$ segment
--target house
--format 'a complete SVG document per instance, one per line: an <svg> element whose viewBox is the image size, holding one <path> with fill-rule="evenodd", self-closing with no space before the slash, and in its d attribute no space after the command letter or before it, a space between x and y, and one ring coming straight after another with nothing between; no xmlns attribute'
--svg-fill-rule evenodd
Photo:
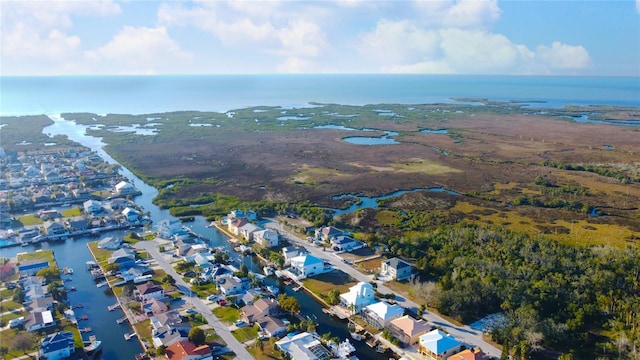
<svg viewBox="0 0 640 360"><path fill-rule="evenodd" d="M49 220L44 222L43 227L45 231L46 235L51 236L63 235L67 233L67 231L63 224L59 222Z"/></svg>
<svg viewBox="0 0 640 360"><path fill-rule="evenodd" d="M248 241L252 241L253 239L253 234L257 231L258 231L263 229L251 223L247 223L242 226L241 226L239 230L240 234L238 234L244 238L244 239Z"/></svg>
<svg viewBox="0 0 640 360"><path fill-rule="evenodd" d="M278 304L275 300L262 298L253 303L253 304L242 307L241 312L241 319L247 323L252 324L262 317L269 316L277 315L280 311Z"/></svg>
<svg viewBox="0 0 640 360"><path fill-rule="evenodd" d="M173 239L175 234L179 234L182 230L182 224L180 220L176 219L164 219L159 222L157 226L158 236L164 239Z"/></svg>
<svg viewBox="0 0 640 360"><path fill-rule="evenodd" d="M257 300L261 297L261 292L259 292L253 289L249 289L240 297L239 302L245 305L251 305Z"/></svg>
<svg viewBox="0 0 640 360"><path fill-rule="evenodd" d="M438 329L436 329L419 337L418 350L426 359L433 360L439 360L446 359L450 356L460 351L462 344L452 336Z"/></svg>
<svg viewBox="0 0 640 360"><path fill-rule="evenodd" d="M257 320L256 323L257 323L261 333L266 336L271 338L278 337L285 334L287 332L286 325L284 321L278 318L270 316L266 316Z"/></svg>
<svg viewBox="0 0 640 360"><path fill-rule="evenodd" d="M55 324L51 310L36 310L31 312L25 317L25 321L24 326L27 331L30 332L56 325Z"/></svg>
<svg viewBox="0 0 640 360"><path fill-rule="evenodd" d="M25 306L24 306L26 310L30 311L39 310L53 310L55 301L51 295L47 295L31 299ZM26 296L25 299L26 301Z"/></svg>
<svg viewBox="0 0 640 360"><path fill-rule="evenodd" d="M109 236L104 238L98 242L98 248L110 250L116 250L120 248L123 242L123 238L118 236Z"/></svg>
<svg viewBox="0 0 640 360"><path fill-rule="evenodd" d="M178 342L183 341L188 341L188 334L190 330L190 327L185 327L173 328L168 326L164 326L157 329L152 329L152 340L153 344L157 347L164 346L168 347Z"/></svg>
<svg viewBox="0 0 640 360"><path fill-rule="evenodd" d="M27 291L32 287L36 286L41 287L45 285L45 278L41 276L27 276L21 279L20 283L23 289Z"/></svg>
<svg viewBox="0 0 640 360"><path fill-rule="evenodd" d="M454 360L485 360L489 359L489 356L483 352L479 347L474 349L466 349L458 353L452 355L447 359Z"/></svg>
<svg viewBox="0 0 640 360"><path fill-rule="evenodd" d="M148 315L153 315L163 313L168 311L167 305L161 300L157 298L153 298L141 304L142 313Z"/></svg>
<svg viewBox="0 0 640 360"><path fill-rule="evenodd" d="M388 276L395 280L399 281L409 279L413 270L413 266L409 263L398 258L390 258L392 259L385 260L381 262L381 275Z"/></svg>
<svg viewBox="0 0 640 360"><path fill-rule="evenodd" d="M112 199L109 203L110 206L112 210L123 210L128 207L129 202L128 200L121 198L115 198L117 199Z"/></svg>
<svg viewBox="0 0 640 360"><path fill-rule="evenodd" d="M137 190L134 185L131 184L125 181L120 181L119 183L115 185L114 189L115 193L119 196L122 196L133 195L137 193Z"/></svg>
<svg viewBox="0 0 640 360"><path fill-rule="evenodd" d="M333 250L338 251L350 251L362 247L362 243L348 236L341 235L331 239L331 246Z"/></svg>
<svg viewBox="0 0 640 360"><path fill-rule="evenodd" d="M131 223L135 223L139 220L140 214L134 209L130 207L126 207L122 212L122 213L127 221Z"/></svg>
<svg viewBox="0 0 640 360"><path fill-rule="evenodd" d="M49 267L49 262L46 260L42 260L34 259L32 260L24 260L20 261L18 267L18 271L21 276L26 274L27 275L35 275L39 270L44 269Z"/></svg>
<svg viewBox="0 0 640 360"><path fill-rule="evenodd" d="M34 285L25 291L24 296L24 301L29 302L36 299L43 298L47 296L47 288L41 285L40 286L36 285Z"/></svg>
<svg viewBox="0 0 640 360"><path fill-rule="evenodd" d="M122 248L114 251L108 261L110 263L120 264L120 270L124 271L125 270L135 265L135 251L130 249Z"/></svg>
<svg viewBox="0 0 640 360"><path fill-rule="evenodd" d="M359 313L363 308L375 302L375 292L372 285L364 282L361 282L349 288L349 292L340 295L340 299L341 305L350 311L355 314Z"/></svg>
<svg viewBox="0 0 640 360"><path fill-rule="evenodd" d="M423 319L417 320L407 315L391 320L387 328L388 331L401 342L406 345L410 346L418 342L419 337L431 330L431 326L425 321Z"/></svg>
<svg viewBox="0 0 640 360"><path fill-rule="evenodd" d="M28 228L22 229L19 231L19 235L22 242L27 242L31 240L37 236L40 235L40 230L36 227L31 227L33 228Z"/></svg>
<svg viewBox="0 0 640 360"><path fill-rule="evenodd" d="M333 238L340 236L345 235L345 232L339 229L332 226L324 226L326 227L321 227L315 230L315 238L318 239L325 241L329 241Z"/></svg>
<svg viewBox="0 0 640 360"><path fill-rule="evenodd" d="M228 222L228 230L233 234L237 236L241 236L241 231L240 229L245 225L249 223L247 219L241 218L237 218Z"/></svg>
<svg viewBox="0 0 640 360"><path fill-rule="evenodd" d="M276 342L276 347L287 354L291 359L300 360L312 360L329 359L333 358L333 353L322 344L318 336L307 332L303 332L292 336L286 336Z"/></svg>
<svg viewBox="0 0 640 360"><path fill-rule="evenodd" d="M59 360L70 357L75 352L75 346L72 332L65 331L63 332L57 332L46 336L41 342L39 349L39 358L43 358L49 360Z"/></svg>
<svg viewBox="0 0 640 360"><path fill-rule="evenodd" d="M190 329L191 325L187 322L183 322L182 318L177 310L170 310L169 312L157 314L149 318L151 325L152 329L156 330L166 326L170 328L185 328Z"/></svg>
<svg viewBox="0 0 640 360"><path fill-rule="evenodd" d="M298 256L306 254L306 249L304 248L300 248L292 246L287 246L283 248L282 247L282 251L285 262L285 266L290 264L291 259Z"/></svg>
<svg viewBox="0 0 640 360"><path fill-rule="evenodd" d="M241 293L244 288L243 282L239 278L235 277L224 277L218 285L219 289L224 296L235 295Z"/></svg>
<svg viewBox="0 0 640 360"><path fill-rule="evenodd" d="M70 232L86 231L88 228L89 223L86 218L79 216L78 216L70 218L67 222L68 228Z"/></svg>
<svg viewBox="0 0 640 360"><path fill-rule="evenodd" d="M90 214L94 215L97 214L102 211L102 206L101 202L94 200L88 200L84 202L83 201L83 206L85 214Z"/></svg>
<svg viewBox="0 0 640 360"><path fill-rule="evenodd" d="M208 345L204 345L198 346L189 341L180 341L168 347L165 351L166 356L170 360L209 360L213 359L212 352Z"/></svg>
<svg viewBox="0 0 640 360"><path fill-rule="evenodd" d="M154 284L154 283L150 281L146 283L137 286L134 292L139 301L144 302L150 301L152 299L159 299L164 297L164 290L162 286Z"/></svg>
<svg viewBox="0 0 640 360"><path fill-rule="evenodd" d="M303 255L291 258L289 272L295 275L298 279L302 279L311 276L319 274L323 272L325 267L323 260L310 254Z"/></svg>
<svg viewBox="0 0 640 360"><path fill-rule="evenodd" d="M74 189L72 192L72 194L75 198L80 200L85 199L89 199L91 196L91 191L88 189L83 188L81 189Z"/></svg>
<svg viewBox="0 0 640 360"><path fill-rule="evenodd" d="M379 329L384 328L394 319L396 319L404 315L404 308L396 304L390 304L384 301L380 301L367 306L363 309L362 314L363 318L371 325Z"/></svg>
<svg viewBox="0 0 640 360"><path fill-rule="evenodd" d="M253 233L253 240L258 244L263 247L269 248L270 247L278 246L278 235L275 231L271 230L260 230Z"/></svg>

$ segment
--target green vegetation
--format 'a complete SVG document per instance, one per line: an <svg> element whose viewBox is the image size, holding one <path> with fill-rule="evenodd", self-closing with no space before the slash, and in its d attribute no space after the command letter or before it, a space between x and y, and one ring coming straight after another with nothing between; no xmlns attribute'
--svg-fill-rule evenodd
<svg viewBox="0 0 640 360"><path fill-rule="evenodd" d="M43 220L33 214L28 214L18 217L17 220L24 226L30 226L43 224Z"/></svg>
<svg viewBox="0 0 640 360"><path fill-rule="evenodd" d="M256 339L259 331L259 328L257 324L255 326L249 327L239 328L233 331L232 330L232 334L238 341L242 342L245 342L254 339Z"/></svg>
<svg viewBox="0 0 640 360"><path fill-rule="evenodd" d="M226 323L232 323L239 319L240 314L240 310L236 308L229 306L222 306L214 308L212 311L212 313L222 321Z"/></svg>

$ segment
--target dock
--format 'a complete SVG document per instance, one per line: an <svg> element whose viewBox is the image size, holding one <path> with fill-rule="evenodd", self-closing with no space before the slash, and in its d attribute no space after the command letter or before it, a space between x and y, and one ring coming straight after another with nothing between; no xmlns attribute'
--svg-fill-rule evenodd
<svg viewBox="0 0 640 360"><path fill-rule="evenodd" d="M117 324L121 324L129 320L128 319L125 315L125 317L123 317L119 319L116 320Z"/></svg>
<svg viewBox="0 0 640 360"><path fill-rule="evenodd" d="M85 333L90 332L92 331L91 327L87 327L79 329L80 333Z"/></svg>
<svg viewBox="0 0 640 360"><path fill-rule="evenodd" d="M109 311L113 311L118 308L120 307L120 303L115 303L117 304L111 305L107 307Z"/></svg>
<svg viewBox="0 0 640 360"><path fill-rule="evenodd" d="M137 336L137 333L135 332L131 332L133 333L125 333L124 336L125 340L127 340L127 341L136 336Z"/></svg>

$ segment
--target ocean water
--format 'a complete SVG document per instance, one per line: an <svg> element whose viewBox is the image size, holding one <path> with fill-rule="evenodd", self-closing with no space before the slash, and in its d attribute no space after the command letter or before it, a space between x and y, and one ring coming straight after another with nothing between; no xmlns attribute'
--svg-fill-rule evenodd
<svg viewBox="0 0 640 360"><path fill-rule="evenodd" d="M601 105L640 106L640 77L591 77L479 76L389 75L207 75L203 76L79 76L57 77L0 77L0 115L58 114L64 112L120 113L141 114L183 110L224 111L253 106L306 107L312 102L354 105L391 103L413 104L434 103L450 103L453 97L485 98L490 100L528 102L529 106L555 108L571 105Z"/></svg>

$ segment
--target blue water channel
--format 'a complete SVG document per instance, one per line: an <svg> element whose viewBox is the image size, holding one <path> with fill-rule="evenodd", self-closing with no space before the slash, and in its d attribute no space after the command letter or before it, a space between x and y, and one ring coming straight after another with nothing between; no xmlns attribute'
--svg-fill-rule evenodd
<svg viewBox="0 0 640 360"><path fill-rule="evenodd" d="M45 243L24 247L1 249L1 256L15 256L18 252L31 251L40 248L49 248L53 250L60 267L70 267L75 270L72 281L66 283L75 286L77 291L69 293L69 299L72 305L83 304L83 308L76 310L78 316L85 314L89 315L89 319L80 323L80 327L91 327L98 339L103 341L103 359L117 359L132 358L143 349L137 340L124 341L124 334L131 331L127 323L118 326L115 321L123 316L120 310L109 312L106 306L116 304L116 298L108 287L97 288L85 268L86 261L93 259L85 243L97 240L83 237L64 242ZM349 333L346 321L336 319L322 312L322 305L311 296L303 291L294 292L290 286L284 290L287 294L296 298L302 306L301 313L315 320L318 325L317 331L321 334L328 332L342 340L349 337ZM85 135L86 126L78 125L71 121L53 117L54 124L45 128L42 132L52 135L66 135L72 140L94 150L106 161L115 164L119 164L104 151L102 139ZM185 224L209 243L211 247L221 246L227 249L234 260L244 263L251 271L262 272L262 266L255 258L242 256L232 251L226 236L215 228L210 226L204 217L195 217L194 221ZM173 219L168 210L161 209L152 203L152 199L157 195L157 190L145 183L123 166L119 172L135 184L143 194L135 198L136 204L149 214L153 222L157 223L164 219ZM352 341L356 349L355 355L362 359L386 359L389 355L380 354L365 344L365 342ZM275 284L275 279L269 277L267 281Z"/></svg>

